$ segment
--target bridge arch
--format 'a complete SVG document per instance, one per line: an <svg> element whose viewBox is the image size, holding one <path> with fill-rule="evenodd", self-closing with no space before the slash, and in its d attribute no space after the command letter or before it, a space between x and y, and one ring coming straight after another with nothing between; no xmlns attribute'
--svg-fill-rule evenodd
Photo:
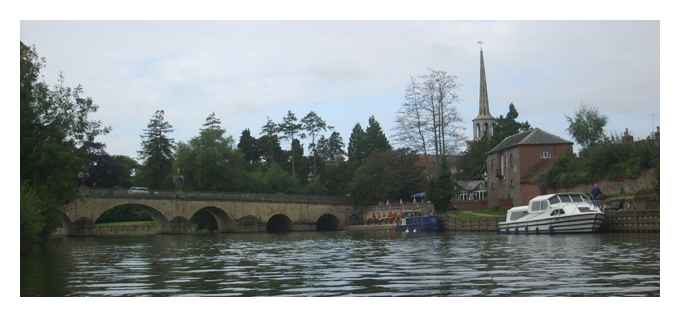
<svg viewBox="0 0 680 317"><path fill-rule="evenodd" d="M143 203L133 202L116 204L103 210L94 220L94 224L102 223L102 221L106 222L108 217L114 219L118 217L123 218L133 219L141 217L142 219L145 217L149 218L159 224L160 228L160 233L167 233L170 229L170 223L167 218L162 212L155 208Z"/></svg>
<svg viewBox="0 0 680 317"><path fill-rule="evenodd" d="M168 218L161 212L157 209L152 207L145 204L135 203L127 203L123 204L119 204L105 210L96 218L94 222L95 224L100 223L108 217L112 216L116 213L139 213L143 216L146 216L157 222L161 225L161 228L166 228L169 224ZM132 211L131 208L135 208Z"/></svg>
<svg viewBox="0 0 680 317"><path fill-rule="evenodd" d="M284 214L279 213L271 216L267 222L266 227L266 231L272 233L283 233L287 232L291 230L292 221L288 216Z"/></svg>
<svg viewBox="0 0 680 317"><path fill-rule="evenodd" d="M222 209L214 206L207 206L199 209L192 214L190 221L195 225L197 230L206 230L213 232L227 232L234 231L235 223L233 219Z"/></svg>
<svg viewBox="0 0 680 317"><path fill-rule="evenodd" d="M328 213L321 215L318 219L316 223L316 230L319 231L335 231L339 230L340 221L339 220L335 215Z"/></svg>

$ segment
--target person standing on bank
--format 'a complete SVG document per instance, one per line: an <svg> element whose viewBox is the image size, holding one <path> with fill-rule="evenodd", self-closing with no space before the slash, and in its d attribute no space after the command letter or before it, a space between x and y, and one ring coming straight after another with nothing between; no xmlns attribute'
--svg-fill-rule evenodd
<svg viewBox="0 0 680 317"><path fill-rule="evenodd" d="M600 201L602 193L602 192L599 187L598 184L595 183L591 191L591 195L594 205L599 208L600 206Z"/></svg>

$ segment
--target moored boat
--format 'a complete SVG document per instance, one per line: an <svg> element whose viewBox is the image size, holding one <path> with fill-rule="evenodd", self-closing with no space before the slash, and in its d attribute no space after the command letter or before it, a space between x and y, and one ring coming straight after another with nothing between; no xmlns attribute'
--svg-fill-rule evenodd
<svg viewBox="0 0 680 317"><path fill-rule="evenodd" d="M506 220L498 223L497 229L498 233L585 233L598 231L604 219L604 213L585 195L581 193L557 193L537 196L530 200L527 206L513 207L507 211Z"/></svg>
<svg viewBox="0 0 680 317"><path fill-rule="evenodd" d="M407 212L400 222L397 223L396 230L402 232L410 233L425 232L436 232L441 231L441 227L440 223L439 218L433 215L423 215L418 212Z"/></svg>

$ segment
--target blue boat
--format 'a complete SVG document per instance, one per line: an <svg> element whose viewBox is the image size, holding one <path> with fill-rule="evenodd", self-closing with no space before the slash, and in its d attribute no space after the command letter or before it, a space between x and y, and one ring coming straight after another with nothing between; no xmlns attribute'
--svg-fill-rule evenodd
<svg viewBox="0 0 680 317"><path fill-rule="evenodd" d="M408 212L406 217L402 218L400 223L397 224L397 231L409 233L426 232L437 232L441 231L441 224L439 218L433 215L422 215L416 212Z"/></svg>

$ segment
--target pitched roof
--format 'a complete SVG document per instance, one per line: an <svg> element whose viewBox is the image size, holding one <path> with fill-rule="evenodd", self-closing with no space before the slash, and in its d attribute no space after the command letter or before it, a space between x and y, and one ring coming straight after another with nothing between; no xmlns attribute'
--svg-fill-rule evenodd
<svg viewBox="0 0 680 317"><path fill-rule="evenodd" d="M497 152L516 146L521 145L555 144L574 144L571 142L537 128L533 129L528 131L518 133L507 137L489 151L487 154L491 154Z"/></svg>

